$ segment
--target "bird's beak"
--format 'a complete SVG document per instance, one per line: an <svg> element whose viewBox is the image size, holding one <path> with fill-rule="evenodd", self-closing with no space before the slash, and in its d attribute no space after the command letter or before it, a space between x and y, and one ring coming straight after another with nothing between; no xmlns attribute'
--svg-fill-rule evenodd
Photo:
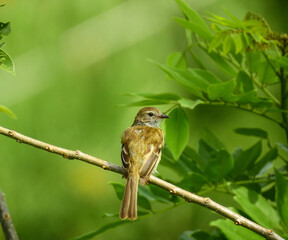
<svg viewBox="0 0 288 240"><path fill-rule="evenodd" d="M158 117L162 119L168 118L170 117L164 114L161 115Z"/></svg>

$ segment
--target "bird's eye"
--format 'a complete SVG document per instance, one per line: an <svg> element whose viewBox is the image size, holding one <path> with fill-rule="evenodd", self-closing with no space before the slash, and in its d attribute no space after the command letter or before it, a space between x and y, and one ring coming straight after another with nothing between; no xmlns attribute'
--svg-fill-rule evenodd
<svg viewBox="0 0 288 240"><path fill-rule="evenodd" d="M152 117L154 114L151 112L149 112L148 115Z"/></svg>

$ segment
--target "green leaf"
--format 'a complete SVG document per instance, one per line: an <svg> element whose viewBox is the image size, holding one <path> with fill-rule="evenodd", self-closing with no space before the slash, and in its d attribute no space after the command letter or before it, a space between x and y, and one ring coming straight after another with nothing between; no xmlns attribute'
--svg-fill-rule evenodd
<svg viewBox="0 0 288 240"><path fill-rule="evenodd" d="M207 70L192 68L190 68L186 71L190 74L191 78L191 81L196 82L199 87L201 87L201 89L206 90L207 88L210 84L215 84L223 82L213 73Z"/></svg>
<svg viewBox="0 0 288 240"><path fill-rule="evenodd" d="M215 157L211 156L213 157L205 169L205 176L210 180L214 182L220 181L221 180L227 176L229 172L233 169L233 161L232 157L227 151L222 149L223 150L218 151Z"/></svg>
<svg viewBox="0 0 288 240"><path fill-rule="evenodd" d="M159 67L165 72L174 80L181 85L186 89L196 96L203 98L201 89L193 82L189 79L190 77L189 73L185 72L187 71L180 70L156 63L155 64Z"/></svg>
<svg viewBox="0 0 288 240"><path fill-rule="evenodd" d="M149 183L149 188L152 193L153 193L155 197L156 195L157 201L165 203L171 203L171 200L169 199L171 195L169 192L161 188L160 188L157 186L150 184Z"/></svg>
<svg viewBox="0 0 288 240"><path fill-rule="evenodd" d="M210 52L209 54L208 50L206 53L209 55L216 64L220 70L221 70L225 73L230 76L235 76L237 72L235 68L230 65L223 57L218 55L218 54L214 52Z"/></svg>
<svg viewBox="0 0 288 240"><path fill-rule="evenodd" d="M199 68L204 70L208 70L206 68L200 59L197 55L198 54L195 54L191 49L190 53L194 61L198 67Z"/></svg>
<svg viewBox="0 0 288 240"><path fill-rule="evenodd" d="M173 67L185 70L186 68L186 60L185 55L181 52L173 52L168 56L167 60L167 64L169 67Z"/></svg>
<svg viewBox="0 0 288 240"><path fill-rule="evenodd" d="M141 195L139 194L141 193L139 193L137 201L137 205L143 208L144 209L149 210L147 211L152 211L151 205L148 199L145 197Z"/></svg>
<svg viewBox="0 0 288 240"><path fill-rule="evenodd" d="M276 200L277 208L279 212L281 218L287 229L288 229L288 182L280 172L276 169L275 168L276 182Z"/></svg>
<svg viewBox="0 0 288 240"><path fill-rule="evenodd" d="M201 230L197 230L189 231L191 230L183 232L179 237L178 240L209 240L207 239L211 240L213 239L211 239L209 234Z"/></svg>
<svg viewBox="0 0 288 240"><path fill-rule="evenodd" d="M139 185L138 191L140 196L144 197L145 198L149 201L157 201L165 203L169 203L169 201L167 199L154 194L155 193L151 192L150 188L147 187L149 186L145 186Z"/></svg>
<svg viewBox="0 0 288 240"><path fill-rule="evenodd" d="M200 139L199 142L199 149L198 151L201 158L202 162L199 162L201 169L204 169L205 176L210 180L214 182L218 181L224 178L233 168L233 161L232 157L225 149L217 150L202 139Z"/></svg>
<svg viewBox="0 0 288 240"><path fill-rule="evenodd" d="M281 67L287 70L288 70L288 58L283 56L281 56L278 58L270 59L275 62Z"/></svg>
<svg viewBox="0 0 288 240"><path fill-rule="evenodd" d="M215 36L209 45L209 52L213 51L216 48L223 42L223 38L225 35L221 32L215 35Z"/></svg>
<svg viewBox="0 0 288 240"><path fill-rule="evenodd" d="M11 27L9 22L5 23L0 22L0 35L4 35L5 36L9 35L9 34L11 31Z"/></svg>
<svg viewBox="0 0 288 240"><path fill-rule="evenodd" d="M210 42L212 38L212 33L211 35L210 29L208 32L206 28L204 28L199 24L195 22L189 21L185 19L177 17L172 18L178 23L185 28L190 30L198 35L206 41Z"/></svg>
<svg viewBox="0 0 288 240"><path fill-rule="evenodd" d="M75 238L72 239L75 240L86 240L91 239L96 236L106 231L119 226L124 224L131 223L133 222L129 221L117 220L117 221L103 225L103 226L91 232Z"/></svg>
<svg viewBox="0 0 288 240"><path fill-rule="evenodd" d="M252 190L245 187L238 187L231 185L232 191L235 195L234 199L251 218L259 224L267 228L272 229L277 232L277 231L281 230L280 224L280 220L279 216L277 212L269 202L260 194Z"/></svg>
<svg viewBox="0 0 288 240"><path fill-rule="evenodd" d="M261 141L258 141L258 142L248 149L244 151L242 150L237 152L237 154L233 155L234 157L234 167L232 172L231 175L235 177L242 175L245 171L250 169L256 161L260 155L262 150L262 146Z"/></svg>
<svg viewBox="0 0 288 240"><path fill-rule="evenodd" d="M286 152L288 152L288 145L284 143L276 143L276 145L280 147L280 148Z"/></svg>
<svg viewBox="0 0 288 240"><path fill-rule="evenodd" d="M223 50L223 55L227 55L231 49L232 45L232 40L230 34L228 34L224 37L223 46L222 44L223 48L222 48Z"/></svg>
<svg viewBox="0 0 288 240"><path fill-rule="evenodd" d="M190 21L198 25L202 30L202 31L206 32L206 34L211 36L212 35L210 30L207 25L197 12L192 9L185 1L181 0L176 0L176 1L184 14L187 16Z"/></svg>
<svg viewBox="0 0 288 240"><path fill-rule="evenodd" d="M179 107L172 110L169 115L170 119L169 120L164 122L166 137L166 144L170 150L175 160L179 159L180 156L187 144L189 139L189 125L187 117L183 109Z"/></svg>
<svg viewBox="0 0 288 240"><path fill-rule="evenodd" d="M0 67L5 70L14 75L15 75L15 66L13 61L7 53L1 49L0 50Z"/></svg>
<svg viewBox="0 0 288 240"><path fill-rule="evenodd" d="M178 100L178 103L182 106L180 107L187 108L193 110L197 105L202 104L205 102L199 99L195 100L188 99L186 98L182 98Z"/></svg>
<svg viewBox="0 0 288 240"><path fill-rule="evenodd" d="M228 80L230 81L222 82L217 84L213 84L208 87L207 91L209 98L209 99L214 100L221 98L224 98L222 99L228 98L232 95L236 85L234 80Z"/></svg>
<svg viewBox="0 0 288 240"><path fill-rule="evenodd" d="M192 192L198 192L202 187L204 185L209 182L208 181L207 178L202 174L197 173L193 172L189 174L187 176L187 173L178 185L182 188L186 189Z"/></svg>
<svg viewBox="0 0 288 240"><path fill-rule="evenodd" d="M216 220L211 222L210 225L216 227L217 227L225 234L228 239L239 240L245 240L249 239L258 240L263 240L263 237L243 227L237 225L232 222L231 220L227 219L218 219Z"/></svg>
<svg viewBox="0 0 288 240"><path fill-rule="evenodd" d="M277 158L278 154L278 152L277 148L272 148L258 161L253 165L252 166L248 171L250 175L254 176L258 174L264 168L266 164L272 161Z"/></svg>
<svg viewBox="0 0 288 240"><path fill-rule="evenodd" d="M259 128L238 128L234 129L234 131L235 133L247 136L252 136L261 138L266 139L268 138L268 133L265 131Z"/></svg>
<svg viewBox="0 0 288 240"><path fill-rule="evenodd" d="M224 144L221 141L214 133L209 130L210 129L205 128L205 138L204 138L207 143L215 148L219 150L221 149L225 149L226 148Z"/></svg>
<svg viewBox="0 0 288 240"><path fill-rule="evenodd" d="M243 49L243 45L242 38L240 33L236 33L233 35L233 39L235 46L235 53L238 54Z"/></svg>
<svg viewBox="0 0 288 240"><path fill-rule="evenodd" d="M237 78L237 82L239 86L239 88L241 93L244 92L249 92L254 90L254 87L253 82L251 78L245 71L242 70L238 72L237 76L236 80Z"/></svg>
<svg viewBox="0 0 288 240"><path fill-rule="evenodd" d="M6 114L12 118L15 119L17 119L17 116L8 108L2 105L0 105L0 112L2 112Z"/></svg>
<svg viewBox="0 0 288 240"><path fill-rule="evenodd" d="M260 64L262 64L264 60L263 54L259 51L251 51L246 53L246 63L248 67L251 70L248 72L257 72L258 67L259 69Z"/></svg>
<svg viewBox="0 0 288 240"><path fill-rule="evenodd" d="M265 60L264 59L258 67L256 72L258 76L260 82L263 83L269 84L273 84L277 82L279 82L279 80L273 69L269 63Z"/></svg>
<svg viewBox="0 0 288 240"><path fill-rule="evenodd" d="M209 15L213 17L214 18L207 18L208 20L212 22L217 23L223 26L238 27L239 23L238 25L238 21L236 24L235 21L232 21L220 16L210 13L208 13Z"/></svg>
<svg viewBox="0 0 288 240"><path fill-rule="evenodd" d="M114 182L109 182L110 186L111 184L114 189L117 197L120 201L122 201L123 196L125 187L125 185L120 183Z"/></svg>

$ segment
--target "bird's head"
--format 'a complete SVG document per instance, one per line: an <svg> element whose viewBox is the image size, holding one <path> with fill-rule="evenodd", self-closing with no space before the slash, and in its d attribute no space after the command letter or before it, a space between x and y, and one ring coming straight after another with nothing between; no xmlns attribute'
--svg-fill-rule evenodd
<svg viewBox="0 0 288 240"><path fill-rule="evenodd" d="M141 109L140 109L136 116L134 121L133 126L138 125L144 125L152 127L159 127L160 122L164 119L169 117L161 112L161 111L154 107L145 107Z"/></svg>

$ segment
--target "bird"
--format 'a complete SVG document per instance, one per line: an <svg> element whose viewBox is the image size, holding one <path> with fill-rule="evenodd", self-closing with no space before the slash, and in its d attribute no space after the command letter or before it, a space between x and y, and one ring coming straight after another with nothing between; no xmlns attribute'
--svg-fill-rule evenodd
<svg viewBox="0 0 288 240"><path fill-rule="evenodd" d="M155 107L145 107L139 110L131 127L127 128L122 135L121 144L122 142L121 154L121 158L124 169L124 175L127 179L119 215L122 220L126 219L133 220L137 219L137 201L138 185L139 179L141 185L145 185L152 173L156 170L161 158L161 150L164 144L164 139L163 132L159 126L163 119L170 118Z"/></svg>

